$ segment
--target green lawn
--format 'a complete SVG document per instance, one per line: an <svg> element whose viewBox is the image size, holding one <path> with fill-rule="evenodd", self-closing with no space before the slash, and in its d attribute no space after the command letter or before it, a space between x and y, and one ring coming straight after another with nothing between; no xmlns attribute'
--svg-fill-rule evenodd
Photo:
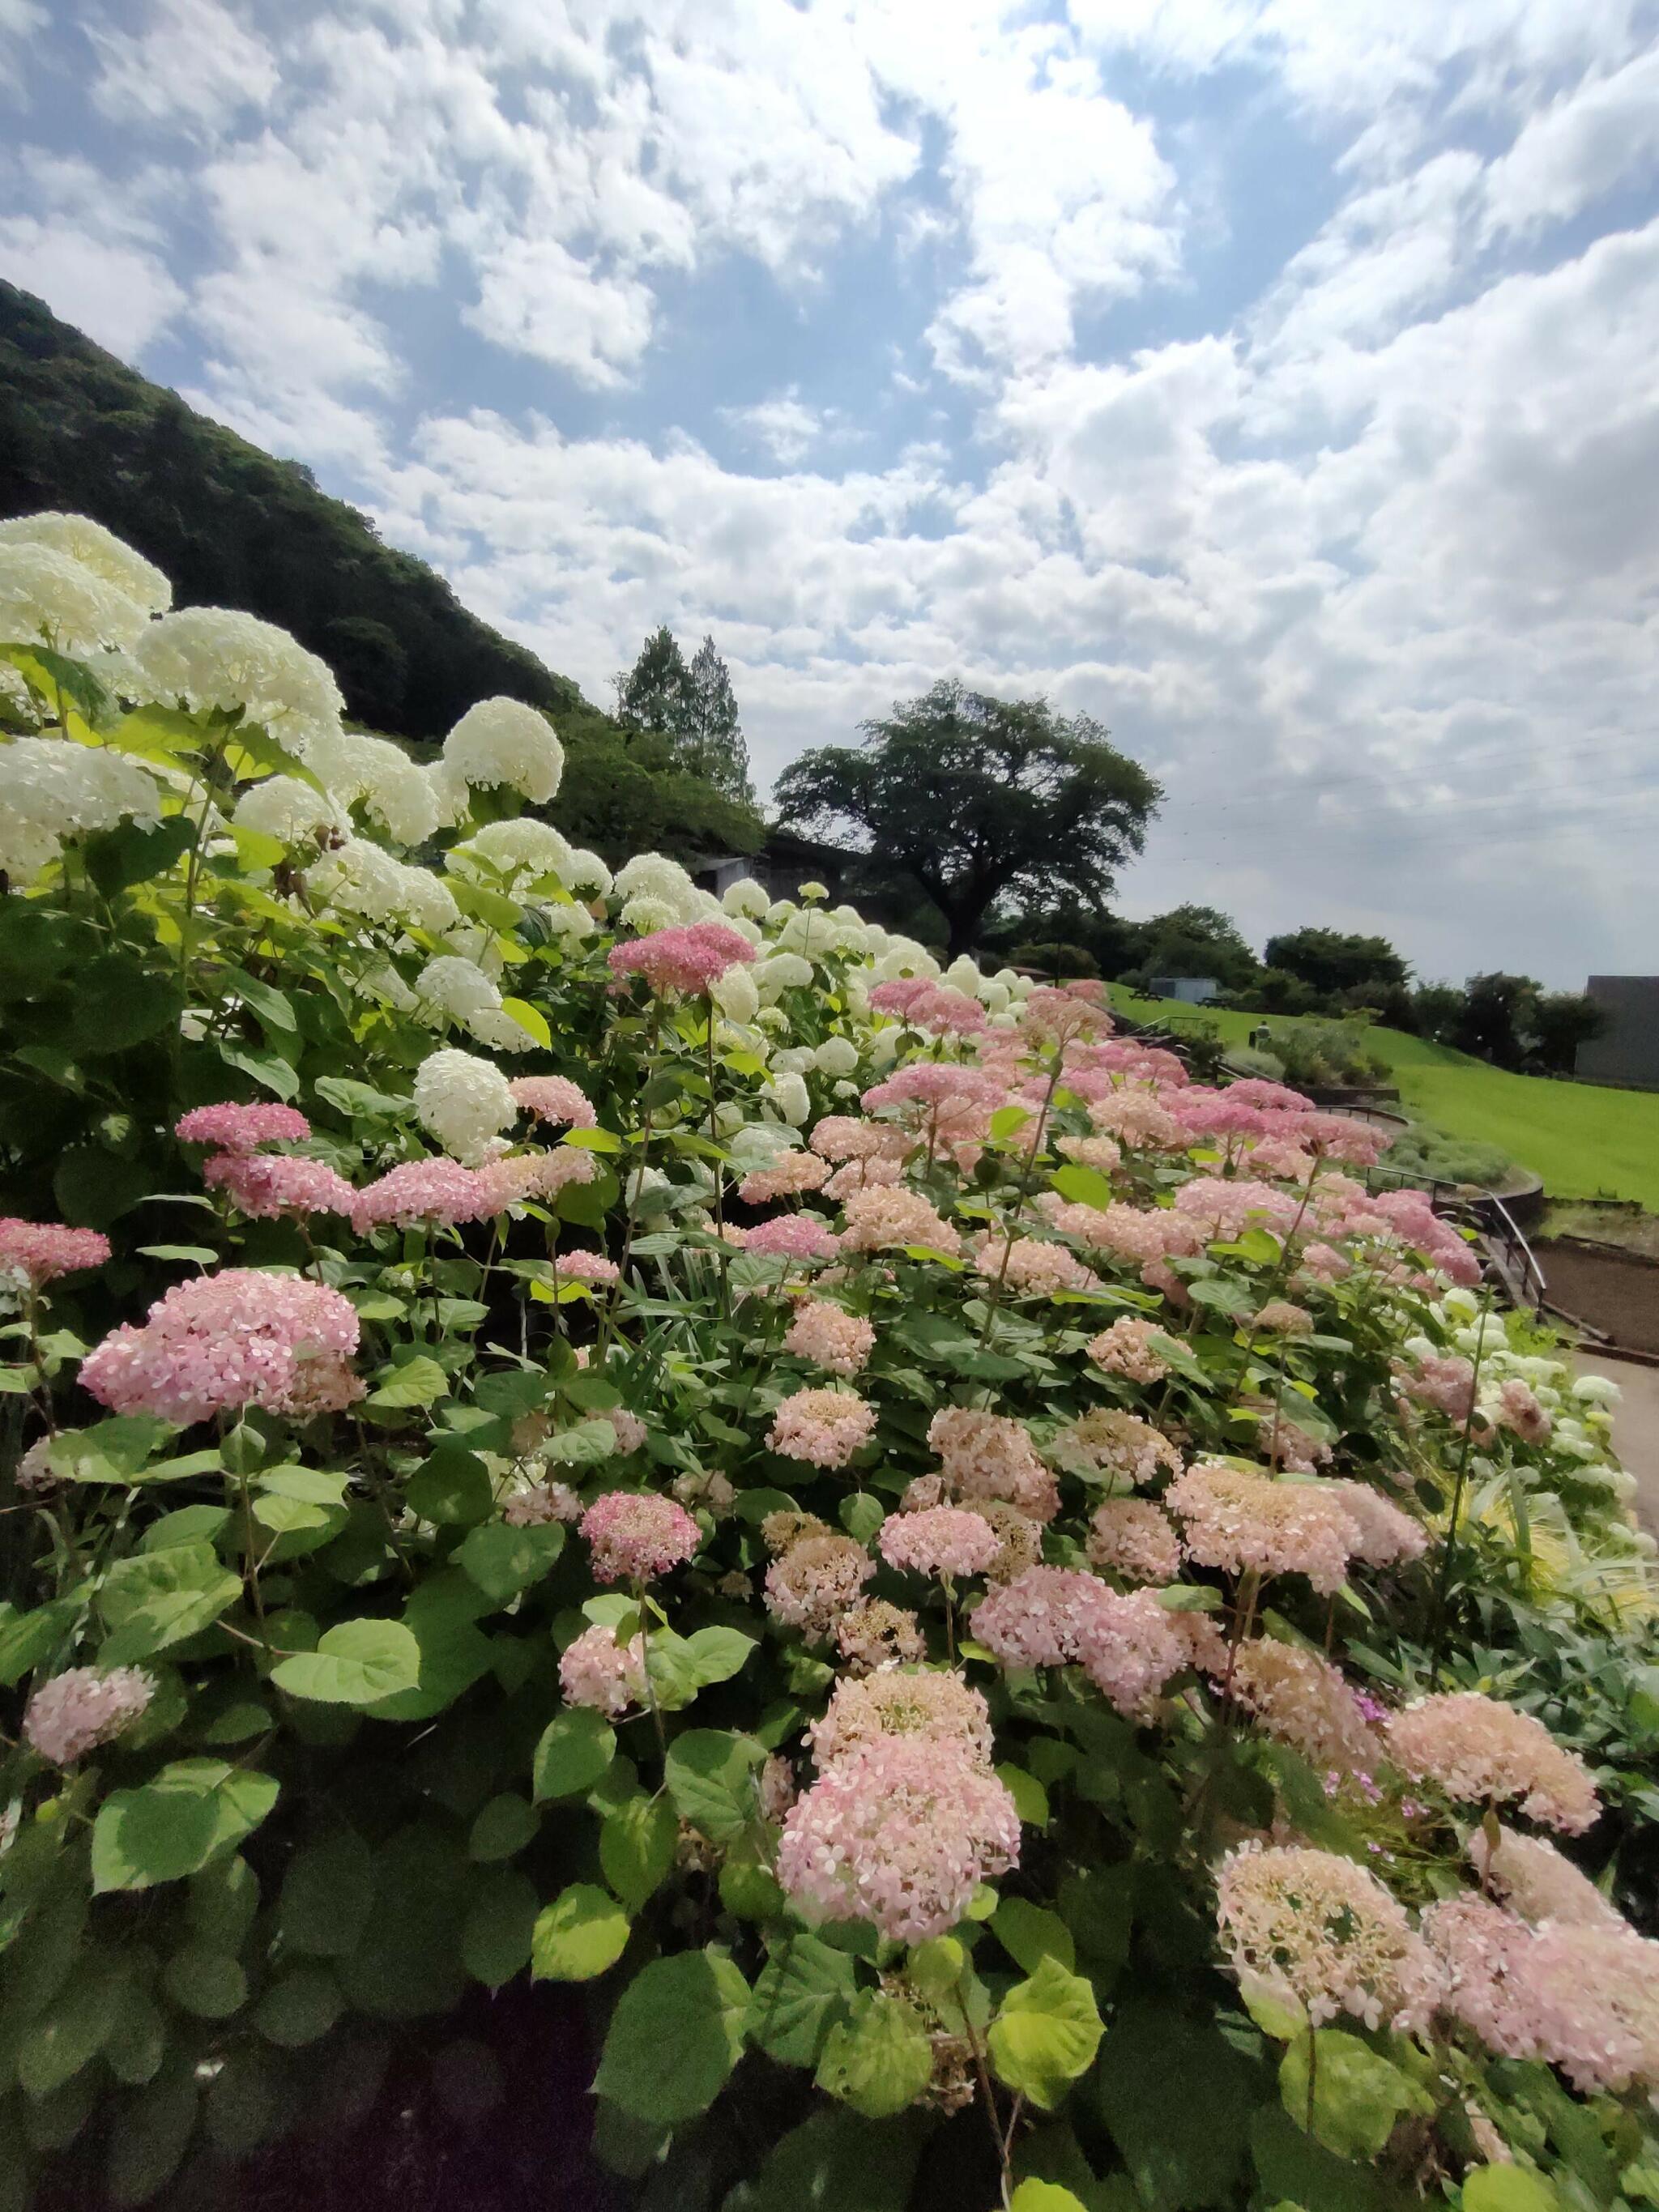
<svg viewBox="0 0 1659 2212"><path fill-rule="evenodd" d="M1606 1089L1508 1073L1444 1047L1381 1027L1370 1029L1367 1042L1391 1068L1405 1109L1455 1136L1496 1145L1540 1175L1553 1197L1624 1197L1659 1213L1659 1094ZM1262 1018L1243 1012L1208 1012L1173 1001L1141 1000L1113 986L1112 1000L1134 1018L1163 1021L1173 1030L1200 1020L1215 1024L1229 1045L1243 1045Z"/></svg>

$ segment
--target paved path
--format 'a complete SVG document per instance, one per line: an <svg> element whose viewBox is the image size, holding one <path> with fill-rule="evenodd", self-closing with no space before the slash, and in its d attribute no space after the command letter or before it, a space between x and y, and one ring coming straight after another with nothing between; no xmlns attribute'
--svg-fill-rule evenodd
<svg viewBox="0 0 1659 2212"><path fill-rule="evenodd" d="M1589 1346L1573 1356L1578 1372L1606 1375L1619 1384L1624 1395L1614 1411L1613 1442L1620 1460L1638 1480L1638 1491L1632 1502L1638 1516L1651 1533L1659 1537L1659 1370L1619 1359L1604 1351Z"/></svg>

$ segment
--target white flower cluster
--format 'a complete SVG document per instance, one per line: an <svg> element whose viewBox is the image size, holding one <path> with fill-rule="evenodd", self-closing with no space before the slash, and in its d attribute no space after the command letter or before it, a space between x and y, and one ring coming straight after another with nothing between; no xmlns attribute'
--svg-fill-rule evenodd
<svg viewBox="0 0 1659 2212"><path fill-rule="evenodd" d="M104 648L131 647L150 623L147 609L125 595L94 570L52 546L21 539L0 543L0 642L45 644L70 657L85 658Z"/></svg>
<svg viewBox="0 0 1659 2212"><path fill-rule="evenodd" d="M478 1041L500 1050L511 1052L532 1049L536 1041L503 1007L501 994L490 976L473 960L453 953L437 956L427 963L416 981L415 995L417 1005L437 1011L465 1026Z"/></svg>
<svg viewBox="0 0 1659 2212"><path fill-rule="evenodd" d="M330 669L282 629L238 610L190 608L169 614L150 625L134 646L132 659L143 697L197 712L242 710L246 721L263 726L277 742L302 755L312 742L339 735L343 702Z"/></svg>
<svg viewBox="0 0 1659 2212"><path fill-rule="evenodd" d="M100 523L82 515L49 511L0 521L0 544L23 544L43 547L78 564L132 604L147 617L167 611L172 602L171 582L160 569Z"/></svg>
<svg viewBox="0 0 1659 2212"><path fill-rule="evenodd" d="M448 769L471 786L486 787L505 785L516 789L533 803L544 804L556 794L562 775L565 753L545 716L523 702L503 696L479 702L464 714L446 738L442 756Z"/></svg>
<svg viewBox="0 0 1659 2212"><path fill-rule="evenodd" d="M494 1064L448 1047L427 1057L416 1071L414 1087L415 1106L419 1121L446 1152L465 1165L476 1164L489 1156L500 1133L517 1121L519 1111L506 1078Z"/></svg>
<svg viewBox="0 0 1659 2212"><path fill-rule="evenodd" d="M151 824L160 819L160 797L155 780L139 763L112 750L52 737L21 737L0 749L0 867L15 885L28 882L58 856L64 839L111 828L127 817Z"/></svg>
<svg viewBox="0 0 1659 2212"><path fill-rule="evenodd" d="M9 662L0 660L0 722L15 728L32 728L40 719L34 697L21 672Z"/></svg>
<svg viewBox="0 0 1659 2212"><path fill-rule="evenodd" d="M533 817L484 824L445 857L447 872L468 880L484 882L501 878L508 892L516 892L520 884L552 874L565 884L574 850L554 827Z"/></svg>
<svg viewBox="0 0 1659 2212"><path fill-rule="evenodd" d="M738 917L757 921L764 917L770 905L769 896L763 886L752 878L744 878L728 886L721 899L722 907L729 917Z"/></svg>
<svg viewBox="0 0 1659 2212"><path fill-rule="evenodd" d="M233 818L239 826L289 845L317 842L328 834L349 834L349 821L333 798L296 777L278 775L252 787L239 799Z"/></svg>
<svg viewBox="0 0 1659 2212"><path fill-rule="evenodd" d="M406 845L421 843L440 826L442 812L436 787L424 770L390 741L360 733L323 734L307 743L304 763L343 808L360 803L396 842Z"/></svg>
<svg viewBox="0 0 1659 2212"><path fill-rule="evenodd" d="M351 837L337 848L325 853L306 873L306 887L315 901L373 922L408 924L437 934L455 926L460 913L447 886L431 872L401 862L370 841Z"/></svg>
<svg viewBox="0 0 1659 2212"><path fill-rule="evenodd" d="M615 875L611 894L623 902L620 915L621 925L645 933L724 913L718 901L698 890L680 864L659 854L649 853L632 856Z"/></svg>

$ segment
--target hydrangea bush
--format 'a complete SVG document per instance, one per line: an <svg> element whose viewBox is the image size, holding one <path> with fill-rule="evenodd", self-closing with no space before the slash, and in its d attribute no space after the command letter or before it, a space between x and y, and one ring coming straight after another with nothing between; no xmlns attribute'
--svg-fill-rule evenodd
<svg viewBox="0 0 1659 2212"><path fill-rule="evenodd" d="M394 2038L511 1984L592 2018L595 2150L641 2202L762 2212L793 2208L1372 2208L1449 2198L1485 2212L1659 2203L1659 1947L1651 1941L1659 1669L1652 1577L1609 1444L1608 1385L1571 1378L1547 1339L1494 1308L1469 1245L1411 1188L1372 1188L1377 1135L1261 1079L1211 1088L1167 1054L1116 1036L1095 987L1034 988L744 882L717 902L657 854L611 872L518 805L556 803L562 755L546 720L511 700L472 708L431 769L343 725L328 670L250 616L168 607L165 580L92 524L50 515L0 528L0 867L6 1476L0 1681L9 1686L0 1857L0 2203L22 2203L42 2168L137 2204L330 2111Z"/></svg>

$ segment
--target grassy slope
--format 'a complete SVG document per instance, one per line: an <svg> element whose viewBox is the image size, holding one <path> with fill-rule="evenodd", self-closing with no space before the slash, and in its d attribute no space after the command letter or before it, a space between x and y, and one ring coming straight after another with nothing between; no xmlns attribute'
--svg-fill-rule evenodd
<svg viewBox="0 0 1659 2212"><path fill-rule="evenodd" d="M1614 1196L1634 1200L1659 1212L1659 1095L1592 1087L1507 1073L1447 1048L1380 1027L1370 1031L1369 1043L1392 1069L1406 1109L1454 1135L1497 1145L1542 1176L1551 1194L1561 1197ZM1244 1045L1261 1017L1231 1012L1206 1013L1170 1001L1139 1000L1113 987L1112 998L1133 1018L1164 1020L1172 1029L1200 1019L1216 1024L1228 1045Z"/></svg>

